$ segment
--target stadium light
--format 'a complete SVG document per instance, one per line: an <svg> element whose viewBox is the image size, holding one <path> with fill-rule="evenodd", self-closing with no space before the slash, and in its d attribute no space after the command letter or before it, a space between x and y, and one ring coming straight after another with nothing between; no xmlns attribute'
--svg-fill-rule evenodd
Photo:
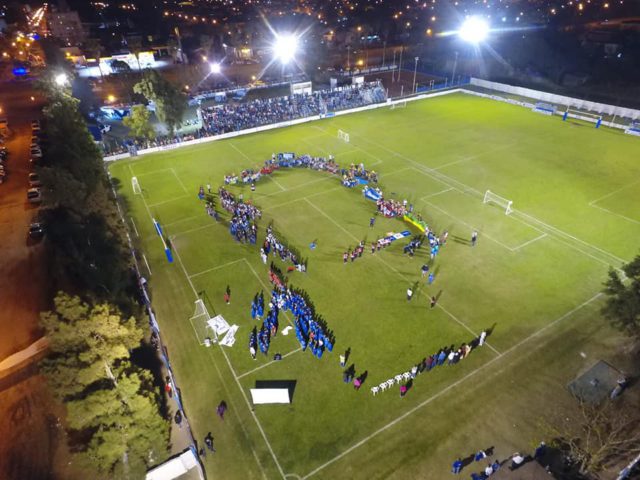
<svg viewBox="0 0 640 480"><path fill-rule="evenodd" d="M220 74L221 72L221 67L220 63L211 63L210 66L210 70L212 74Z"/></svg>
<svg viewBox="0 0 640 480"><path fill-rule="evenodd" d="M274 55L284 65L288 64L294 57L298 48L298 40L296 36L292 35L276 35L276 39L273 48Z"/></svg>
<svg viewBox="0 0 640 480"><path fill-rule="evenodd" d="M68 76L64 73L58 73L54 78L55 83L59 86L61 87L66 85L68 81Z"/></svg>
<svg viewBox="0 0 640 480"><path fill-rule="evenodd" d="M487 22L478 17L468 17L458 31L459 37L470 43L476 44L485 40L489 33L489 26Z"/></svg>

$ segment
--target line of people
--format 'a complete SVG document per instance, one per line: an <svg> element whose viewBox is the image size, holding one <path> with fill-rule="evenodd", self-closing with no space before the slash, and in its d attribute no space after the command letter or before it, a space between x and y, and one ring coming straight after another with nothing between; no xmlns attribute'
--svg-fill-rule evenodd
<svg viewBox="0 0 640 480"><path fill-rule="evenodd" d="M223 208L233 215L229 225L230 233L235 239L240 242L255 244L257 240L257 231L256 220L261 218L261 211L255 206L251 204L236 200L234 195L223 187L220 187L218 192L221 204Z"/></svg>
<svg viewBox="0 0 640 480"><path fill-rule="evenodd" d="M480 347L484 345L488 332L483 330L480 335L468 343L463 343L457 348L452 345L448 347L443 347L437 352L426 357L416 364L412 366L410 370L396 375L386 381L381 382L380 384L371 388L371 393L374 395L389 390L395 385L400 385L400 393L402 397L407 390L402 387L411 382L421 373L428 372L437 367L446 365L451 366L458 364L461 360L465 359L476 347Z"/></svg>
<svg viewBox="0 0 640 480"><path fill-rule="evenodd" d="M334 340L332 335L327 329L322 320L318 318L313 309L309 304L302 293L291 288L276 288L272 292L272 301L273 305L280 309L289 311L293 314L296 336L301 345L303 351L309 349L316 358L321 358L326 349L330 353L333 349Z"/></svg>

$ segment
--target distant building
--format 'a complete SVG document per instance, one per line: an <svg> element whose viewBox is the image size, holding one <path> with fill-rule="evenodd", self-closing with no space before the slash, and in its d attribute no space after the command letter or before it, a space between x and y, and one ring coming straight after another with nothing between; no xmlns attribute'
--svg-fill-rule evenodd
<svg viewBox="0 0 640 480"><path fill-rule="evenodd" d="M79 17L78 13L75 11L68 11L64 12L53 12L48 15L48 23L50 35L62 41L68 46L74 46L80 44L85 40L87 36Z"/></svg>

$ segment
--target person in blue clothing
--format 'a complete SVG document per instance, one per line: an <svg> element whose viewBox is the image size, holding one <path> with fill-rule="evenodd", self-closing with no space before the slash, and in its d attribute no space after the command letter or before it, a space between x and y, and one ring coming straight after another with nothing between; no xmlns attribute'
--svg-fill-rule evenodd
<svg viewBox="0 0 640 480"><path fill-rule="evenodd" d="M429 274L428 279L428 283L429 285L433 283L434 279L434 273L432 272L430 273Z"/></svg>
<svg viewBox="0 0 640 480"><path fill-rule="evenodd" d="M452 463L452 473L457 474L458 474L461 472L463 465L462 459L458 458Z"/></svg>

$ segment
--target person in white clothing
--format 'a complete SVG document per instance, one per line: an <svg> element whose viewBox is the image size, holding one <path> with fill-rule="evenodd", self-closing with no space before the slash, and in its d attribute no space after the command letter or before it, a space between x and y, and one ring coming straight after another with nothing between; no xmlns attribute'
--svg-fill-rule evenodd
<svg viewBox="0 0 640 480"><path fill-rule="evenodd" d="M480 335L479 338L479 346L483 346L484 345L487 334L486 331L483 330Z"/></svg>

